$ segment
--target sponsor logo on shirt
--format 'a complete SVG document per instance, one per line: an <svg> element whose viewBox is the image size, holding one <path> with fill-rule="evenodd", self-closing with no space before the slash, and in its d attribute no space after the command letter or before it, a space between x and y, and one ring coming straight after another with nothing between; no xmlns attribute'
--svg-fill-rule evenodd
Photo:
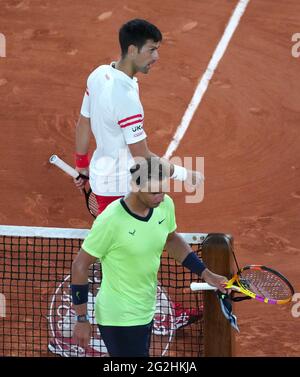
<svg viewBox="0 0 300 377"><path fill-rule="evenodd" d="M140 125L133 127L132 128L132 132L140 131L143 130L143 126L141 123Z"/></svg>
<svg viewBox="0 0 300 377"><path fill-rule="evenodd" d="M137 137L143 134L144 131L142 130L141 132L134 134L134 137Z"/></svg>

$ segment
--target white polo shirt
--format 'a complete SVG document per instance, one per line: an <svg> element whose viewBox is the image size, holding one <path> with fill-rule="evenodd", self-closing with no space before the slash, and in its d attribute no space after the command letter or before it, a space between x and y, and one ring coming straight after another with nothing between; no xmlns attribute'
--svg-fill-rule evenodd
<svg viewBox="0 0 300 377"><path fill-rule="evenodd" d="M146 138L146 134L143 128L144 113L142 105L140 101L138 84L136 78L132 79L121 71L114 68L113 63L110 65L104 65L100 66L91 73L87 81L87 88L84 97L81 109L81 114L85 117L90 118L91 128L95 138L97 147L93 154L90 164L90 183L92 190L96 195L111 196L121 196L127 194L130 190L130 167L134 165L134 160L127 145L138 142Z"/></svg>

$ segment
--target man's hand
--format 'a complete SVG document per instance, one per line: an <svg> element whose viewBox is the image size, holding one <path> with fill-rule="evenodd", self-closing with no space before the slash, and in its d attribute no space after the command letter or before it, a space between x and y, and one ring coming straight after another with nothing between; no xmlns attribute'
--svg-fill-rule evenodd
<svg viewBox="0 0 300 377"><path fill-rule="evenodd" d="M187 176L185 180L185 183L192 188L195 189L204 183L204 176L201 172L197 171L187 170Z"/></svg>
<svg viewBox="0 0 300 377"><path fill-rule="evenodd" d="M87 182L87 179L84 179L80 177L81 178L75 179L74 180L75 186L82 192ZM76 167L76 169L79 173L84 175L88 177L89 175L89 169L87 168L80 168Z"/></svg>
<svg viewBox="0 0 300 377"><path fill-rule="evenodd" d="M226 284L228 281L228 279L226 277L216 274L212 272L208 269L206 268L203 272L201 276L202 280L203 279L209 284L216 287L219 290L223 293L230 293L229 291L225 289Z"/></svg>
<svg viewBox="0 0 300 377"><path fill-rule="evenodd" d="M83 348L87 348L88 345L91 337L91 325L89 321L85 321L87 322L76 322L73 332L73 339L76 344Z"/></svg>

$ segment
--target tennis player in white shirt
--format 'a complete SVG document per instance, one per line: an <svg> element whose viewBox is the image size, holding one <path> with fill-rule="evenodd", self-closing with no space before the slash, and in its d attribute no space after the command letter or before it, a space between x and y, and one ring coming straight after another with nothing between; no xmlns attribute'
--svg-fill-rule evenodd
<svg viewBox="0 0 300 377"><path fill-rule="evenodd" d="M135 19L123 25L119 32L119 39L121 50L121 59L108 65L101 65L90 74L87 81L87 86L82 105L80 117L76 129L76 152L75 156L76 168L80 173L89 176L90 184L92 190L96 196L99 208L99 214L113 201L126 195L130 190L130 168L137 158L147 158L156 155L149 150L147 143L147 136L144 130L144 112L139 96L139 89L137 80L135 76L138 72L148 73L151 67L159 58L158 52L162 39L162 34L157 27L145 20ZM167 159L171 178L189 182L196 187L204 181L201 172L187 170L186 168L169 163ZM96 148L89 163L88 155L89 145L92 133L96 141ZM83 178L75 181L77 188L82 189L86 182Z"/></svg>

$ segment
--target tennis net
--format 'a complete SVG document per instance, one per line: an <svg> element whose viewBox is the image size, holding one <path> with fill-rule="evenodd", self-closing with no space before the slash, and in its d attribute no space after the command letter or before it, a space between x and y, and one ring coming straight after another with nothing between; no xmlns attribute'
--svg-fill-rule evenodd
<svg viewBox="0 0 300 377"><path fill-rule="evenodd" d="M107 351L99 333L95 320L94 309L95 298L101 282L101 264L97 263L92 266L89 273L89 288L88 310L93 326L92 337L88 348L84 350L76 345L72 339L72 329L75 323L75 313L71 303L70 286L70 275L72 261L79 250L82 242L89 230L53 228L0 226L0 291L2 299L2 316L0 320L0 356L107 356ZM164 252L162 256L158 279L156 310L152 335L151 356L203 356L203 315L205 310L202 293L193 293L189 288L190 281L199 281L198 277L179 265ZM185 233L181 235L201 257L201 245L208 235L200 233Z"/></svg>

